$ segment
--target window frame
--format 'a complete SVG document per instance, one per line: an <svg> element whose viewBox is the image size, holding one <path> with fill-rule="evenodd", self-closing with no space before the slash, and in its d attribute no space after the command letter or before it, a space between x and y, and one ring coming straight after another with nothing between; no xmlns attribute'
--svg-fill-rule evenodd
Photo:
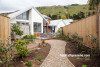
<svg viewBox="0 0 100 67"><path fill-rule="evenodd" d="M42 23L37 23L37 22L32 23L34 24L34 26L33 26L34 28L33 29L34 29L34 33L41 33L42 31L41 29L42 28ZM37 28L39 28L40 25L40 31L35 31L35 27ZM37 25L35 26L35 25ZM37 29L38 30L38 29Z"/></svg>

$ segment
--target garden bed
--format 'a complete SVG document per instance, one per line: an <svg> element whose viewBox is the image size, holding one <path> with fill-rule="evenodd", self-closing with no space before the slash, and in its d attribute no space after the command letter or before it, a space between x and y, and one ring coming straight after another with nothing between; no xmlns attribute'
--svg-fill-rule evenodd
<svg viewBox="0 0 100 67"><path fill-rule="evenodd" d="M33 50L29 52L29 56L21 58L19 57L15 57L11 62L9 66L16 67L28 67L24 64L26 64L26 62L32 62L32 66L37 67L39 67L47 56L49 52L50 48L50 45L47 44L46 46L41 45L39 48L40 49ZM38 48L38 47L37 46L37 48ZM36 58L37 58L37 59L36 60Z"/></svg>
<svg viewBox="0 0 100 67"><path fill-rule="evenodd" d="M93 57L95 58L87 57L68 57L68 58L75 66L76 67L100 67L100 56L98 57ZM76 48L77 45L74 43L70 41L68 41L66 46L65 49L66 47L65 53L68 54L81 54L82 52L82 50L77 50L77 46ZM88 51L89 48L85 46L84 48L86 52L87 51ZM90 54L87 52L85 53L83 54Z"/></svg>

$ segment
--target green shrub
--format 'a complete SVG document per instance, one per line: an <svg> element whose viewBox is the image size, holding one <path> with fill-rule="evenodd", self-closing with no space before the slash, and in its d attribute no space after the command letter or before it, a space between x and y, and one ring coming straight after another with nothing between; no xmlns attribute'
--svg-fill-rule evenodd
<svg viewBox="0 0 100 67"><path fill-rule="evenodd" d="M16 35L23 35L23 31L20 30L20 26L17 24L13 24L12 28L11 26L11 31L16 33Z"/></svg>
<svg viewBox="0 0 100 67"><path fill-rule="evenodd" d="M37 60L42 61L42 57L44 56L38 56L40 57L36 57L35 60Z"/></svg>
<svg viewBox="0 0 100 67"><path fill-rule="evenodd" d="M70 38L67 37L66 40L69 41L70 41Z"/></svg>
<svg viewBox="0 0 100 67"><path fill-rule="evenodd" d="M24 41L19 39L15 45L15 48L18 53L19 56L22 57L23 57L28 55L28 50L27 46L23 45L26 43L22 42Z"/></svg>
<svg viewBox="0 0 100 67"><path fill-rule="evenodd" d="M30 43L30 41L28 40L24 40L26 44Z"/></svg>
<svg viewBox="0 0 100 67"><path fill-rule="evenodd" d="M72 34L71 33L71 38L73 41L77 41L78 38L78 34L76 33Z"/></svg>
<svg viewBox="0 0 100 67"><path fill-rule="evenodd" d="M70 41L69 34L70 33L67 33L66 40L69 41Z"/></svg>
<svg viewBox="0 0 100 67"><path fill-rule="evenodd" d="M32 62L26 62L26 64L28 67L32 67Z"/></svg>
<svg viewBox="0 0 100 67"><path fill-rule="evenodd" d="M82 65L82 67L89 67L86 65Z"/></svg>
<svg viewBox="0 0 100 67"><path fill-rule="evenodd" d="M25 35L24 38L29 39L36 39L36 36L34 35Z"/></svg>
<svg viewBox="0 0 100 67"><path fill-rule="evenodd" d="M85 58L86 61L90 60L90 58Z"/></svg>
<svg viewBox="0 0 100 67"><path fill-rule="evenodd" d="M6 64L7 66L12 58L12 54L11 50L12 50L11 44L9 44L9 39L7 39L6 43L7 43L5 48L4 44L0 38L0 62L1 60L0 64L4 64L3 65L3 67L6 67ZM8 54L9 52L9 56ZM2 62L3 63L1 63L1 62Z"/></svg>
<svg viewBox="0 0 100 67"><path fill-rule="evenodd" d="M90 33L87 37L87 39L89 42L93 47L92 48L88 50L92 57L93 56L94 57L95 56L99 56L100 54L100 50L97 46L95 47L96 44L99 43L98 39L92 35Z"/></svg>
<svg viewBox="0 0 100 67"><path fill-rule="evenodd" d="M62 33L59 34L54 37L56 39L60 38L61 39L66 39L66 36Z"/></svg>
<svg viewBox="0 0 100 67"><path fill-rule="evenodd" d="M21 44L22 45L27 44L31 41L27 40L18 39L17 41L16 39L16 44Z"/></svg>
<svg viewBox="0 0 100 67"><path fill-rule="evenodd" d="M42 40L42 44L46 43L44 42L46 41Z"/></svg>

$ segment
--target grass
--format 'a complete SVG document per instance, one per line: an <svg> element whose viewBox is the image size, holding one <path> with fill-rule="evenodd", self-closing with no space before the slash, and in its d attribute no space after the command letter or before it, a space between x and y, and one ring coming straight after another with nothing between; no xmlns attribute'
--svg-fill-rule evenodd
<svg viewBox="0 0 100 67"><path fill-rule="evenodd" d="M78 61L80 58L81 57L77 57Z"/></svg>
<svg viewBox="0 0 100 67"><path fill-rule="evenodd" d="M27 67L32 67L32 62L26 62Z"/></svg>
<svg viewBox="0 0 100 67"><path fill-rule="evenodd" d="M93 12L93 10L89 10L89 6L87 5L79 5L77 6L68 6L68 13L72 16L74 14L76 14L80 12L81 11L85 13L88 12Z"/></svg>
<svg viewBox="0 0 100 67"><path fill-rule="evenodd" d="M55 15L64 15L65 12L66 14L66 9L62 6L53 6L49 7L40 7L36 8L43 14L48 15L50 14L53 15L57 14Z"/></svg>
<svg viewBox="0 0 100 67"><path fill-rule="evenodd" d="M90 60L90 58L85 58L86 61Z"/></svg>
<svg viewBox="0 0 100 67"><path fill-rule="evenodd" d="M89 67L86 65L82 65L82 67Z"/></svg>
<svg viewBox="0 0 100 67"><path fill-rule="evenodd" d="M39 56L35 58L35 60L42 61L42 57L44 56Z"/></svg>
<svg viewBox="0 0 100 67"><path fill-rule="evenodd" d="M72 16L74 14L76 14L80 12L81 11L85 13L88 12L93 12L93 10L89 10L89 6L87 5L79 5L75 6L76 5L72 6L56 6L42 7L37 7L37 9L38 9L40 13L47 15L51 14L52 15L62 16L66 16L66 14L70 14Z"/></svg>

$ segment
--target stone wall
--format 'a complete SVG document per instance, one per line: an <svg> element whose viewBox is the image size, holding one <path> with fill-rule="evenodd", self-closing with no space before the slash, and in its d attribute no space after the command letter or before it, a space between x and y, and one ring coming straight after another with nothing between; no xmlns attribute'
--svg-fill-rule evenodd
<svg viewBox="0 0 100 67"><path fill-rule="evenodd" d="M20 24L20 28L23 32L23 35L29 35L30 34L30 30L28 29L30 29L29 24Z"/></svg>

